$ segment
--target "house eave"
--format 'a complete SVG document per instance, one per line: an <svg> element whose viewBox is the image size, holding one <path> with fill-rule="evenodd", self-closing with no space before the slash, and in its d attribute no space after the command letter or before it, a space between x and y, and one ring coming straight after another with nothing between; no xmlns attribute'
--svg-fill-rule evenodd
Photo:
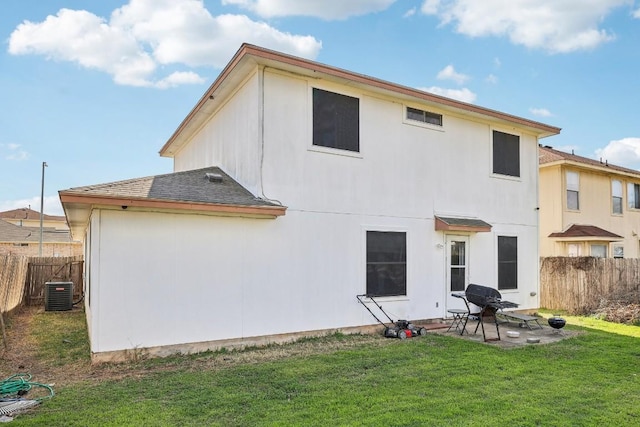
<svg viewBox="0 0 640 427"><path fill-rule="evenodd" d="M613 237L595 236L574 236L570 237L558 236L547 236L551 239L561 242L588 242L595 241L606 242L610 242L623 241L624 239L623 237L617 238Z"/></svg>
<svg viewBox="0 0 640 427"><path fill-rule="evenodd" d="M88 224L91 213L94 209L109 209L130 210L153 212L164 212L193 213L216 216L232 216L265 219L272 219L285 215L287 207L283 206L256 206L193 202L170 200L115 197L75 194L71 192L58 192L73 237L82 236Z"/></svg>

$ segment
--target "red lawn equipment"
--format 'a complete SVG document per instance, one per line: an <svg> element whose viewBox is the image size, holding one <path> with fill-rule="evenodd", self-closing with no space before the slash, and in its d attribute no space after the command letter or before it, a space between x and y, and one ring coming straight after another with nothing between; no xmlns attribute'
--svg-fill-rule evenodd
<svg viewBox="0 0 640 427"><path fill-rule="evenodd" d="M417 336L423 336L427 334L427 330L422 327L418 327L406 320L398 320L394 322L388 314L384 311L382 307L374 298L374 296L364 294L356 296L359 303L363 305L379 323L385 327L383 333L384 337L404 339ZM366 298L375 304L382 313L388 318L392 325L388 325L378 318L362 298Z"/></svg>

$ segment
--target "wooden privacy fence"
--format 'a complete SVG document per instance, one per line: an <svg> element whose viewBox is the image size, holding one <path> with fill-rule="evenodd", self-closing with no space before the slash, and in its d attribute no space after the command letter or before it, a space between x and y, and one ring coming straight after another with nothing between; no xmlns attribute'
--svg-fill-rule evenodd
<svg viewBox="0 0 640 427"><path fill-rule="evenodd" d="M48 282L73 282L73 300L77 301L81 298L83 290L83 256L76 256L74 257L34 257L30 258L29 266L26 279L26 305L39 305L44 304L45 294L45 284Z"/></svg>
<svg viewBox="0 0 640 427"><path fill-rule="evenodd" d="M613 295L638 294L640 290L640 259L625 259L582 257L543 257L540 264L540 307L550 309L565 310L573 314L584 314L594 312L599 306L602 299Z"/></svg>
<svg viewBox="0 0 640 427"><path fill-rule="evenodd" d="M0 255L0 313L10 313L22 304L24 296L25 286L25 279L27 274L29 258L25 256L5 255Z"/></svg>

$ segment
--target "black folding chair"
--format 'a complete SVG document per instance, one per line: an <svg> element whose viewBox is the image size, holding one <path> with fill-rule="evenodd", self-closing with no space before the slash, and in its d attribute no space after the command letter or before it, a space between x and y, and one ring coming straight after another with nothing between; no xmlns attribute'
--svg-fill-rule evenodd
<svg viewBox="0 0 640 427"><path fill-rule="evenodd" d="M464 303L467 309L461 309L453 308L447 309L447 312L452 315L452 322L447 331L447 332L453 329L462 336L466 330L466 327L470 313L470 309L464 293L462 292L455 292L451 294L453 297L460 298Z"/></svg>

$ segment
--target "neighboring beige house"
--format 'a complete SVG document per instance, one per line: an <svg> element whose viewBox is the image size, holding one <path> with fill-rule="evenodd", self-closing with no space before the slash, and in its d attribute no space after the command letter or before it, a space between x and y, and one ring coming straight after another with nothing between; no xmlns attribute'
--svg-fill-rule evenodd
<svg viewBox="0 0 640 427"><path fill-rule="evenodd" d="M40 212L27 208L20 208L17 209L0 212L0 219L22 227L40 227ZM56 216L43 214L43 227L67 231L69 230L65 216Z"/></svg>
<svg viewBox="0 0 640 427"><path fill-rule="evenodd" d="M40 216L39 212L26 208L22 208L8 211L0 212L0 255L40 256ZM44 214L43 219L42 240L43 244L42 251L42 256L46 257L69 256L83 255L82 241L72 241L65 216L53 216Z"/></svg>
<svg viewBox="0 0 640 427"><path fill-rule="evenodd" d="M625 258L640 258L640 246L638 236L640 229L640 171L609 164L606 160L595 160L553 149L547 146L539 146L539 162L540 256L587 256Z"/></svg>

